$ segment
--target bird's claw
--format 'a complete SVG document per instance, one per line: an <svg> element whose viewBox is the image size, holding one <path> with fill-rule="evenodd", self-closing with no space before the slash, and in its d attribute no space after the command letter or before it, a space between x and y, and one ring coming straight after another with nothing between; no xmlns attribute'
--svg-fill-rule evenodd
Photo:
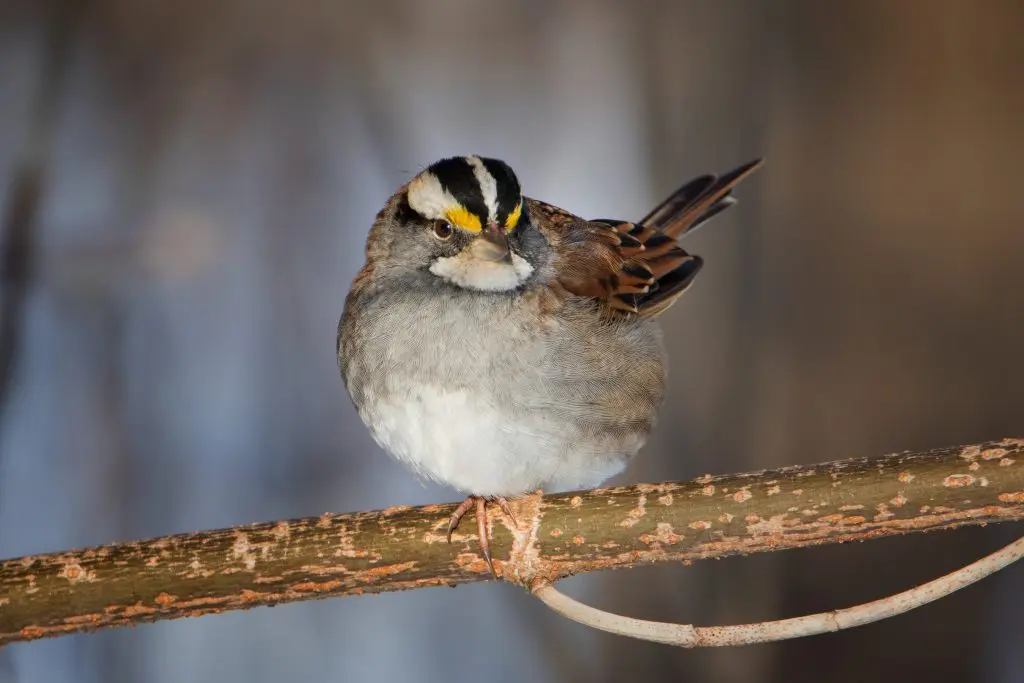
<svg viewBox="0 0 1024 683"><path fill-rule="evenodd" d="M482 553L491 574L495 579L499 578L492 561L489 545L489 536L487 529L486 504L491 501L498 505L502 512L515 528L519 528L518 522L510 507L506 498L500 496L488 497L470 495L456 509L449 518L447 534L447 540L450 545L452 533L457 529L462 519L474 505L479 541Z"/></svg>
<svg viewBox="0 0 1024 683"><path fill-rule="evenodd" d="M475 500L475 496L468 496L455 510L450 517L447 532L447 541L450 545L452 533L457 529L462 518L474 504Z"/></svg>

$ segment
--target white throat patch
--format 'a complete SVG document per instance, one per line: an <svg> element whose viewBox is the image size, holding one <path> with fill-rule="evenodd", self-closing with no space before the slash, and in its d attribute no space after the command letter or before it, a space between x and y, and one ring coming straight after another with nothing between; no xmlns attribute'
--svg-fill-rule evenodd
<svg viewBox="0 0 1024 683"><path fill-rule="evenodd" d="M511 263L490 261L474 256L469 248L455 256L438 258L430 265L430 272L464 288L482 291L508 291L519 287L534 271L530 263L517 254L511 252Z"/></svg>

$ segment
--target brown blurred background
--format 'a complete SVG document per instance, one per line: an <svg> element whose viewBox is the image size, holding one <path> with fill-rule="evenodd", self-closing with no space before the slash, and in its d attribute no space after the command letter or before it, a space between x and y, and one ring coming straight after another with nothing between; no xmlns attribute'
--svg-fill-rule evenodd
<svg viewBox="0 0 1024 683"><path fill-rule="evenodd" d="M742 204L686 243L708 263L696 287L664 320L672 362L671 391L660 429L621 481L675 479L1024 435L1024 381L1021 259L1024 254L1024 4L1010 0L577 2L186 0L0 0L0 216L3 251L0 342L0 557L247 522L454 499L454 491L422 484L377 449L352 409L336 369L333 332L373 214L396 187L441 155L479 153L504 158L516 168L527 193L586 215L634 218L691 176L766 155L767 167L738 191ZM601 634L563 620L511 587L491 584L287 606L12 646L0 652L0 682L496 681L1024 681L1024 567L1018 567L914 613L851 632L736 650L682 651ZM575 578L565 589L599 606L647 618L714 624L783 617L873 599L950 571L1022 532L1010 526Z"/></svg>

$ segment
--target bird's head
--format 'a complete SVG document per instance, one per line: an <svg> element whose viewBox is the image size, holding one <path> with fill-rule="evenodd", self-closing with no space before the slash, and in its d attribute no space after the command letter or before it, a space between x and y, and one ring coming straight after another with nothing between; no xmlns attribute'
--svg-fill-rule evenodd
<svg viewBox="0 0 1024 683"><path fill-rule="evenodd" d="M506 291L516 289L529 279L535 267L530 258L531 243L541 236L534 230L530 230L528 210L515 174L507 164L500 160L476 156L443 158L417 175L393 197L379 219L377 227L384 226L388 234L387 257L392 263L428 270L432 275L463 288L482 291Z"/></svg>

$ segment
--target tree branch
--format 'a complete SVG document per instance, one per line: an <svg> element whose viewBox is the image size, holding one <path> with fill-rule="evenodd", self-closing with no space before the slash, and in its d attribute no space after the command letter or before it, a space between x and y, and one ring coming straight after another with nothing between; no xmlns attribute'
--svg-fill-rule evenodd
<svg viewBox="0 0 1024 683"><path fill-rule="evenodd" d="M998 442L728 476L705 476L690 482L637 485L547 496L531 495L512 503L522 528L513 533L498 512L491 511L492 550L498 572L509 581L531 588L547 585L570 574L658 562L680 562L873 538L889 535L1024 519L1024 440L1008 439ZM469 524L445 544L446 519L455 506L451 504L334 515L244 526L0 561L0 644L94 629L310 599L484 581L490 576Z"/></svg>

